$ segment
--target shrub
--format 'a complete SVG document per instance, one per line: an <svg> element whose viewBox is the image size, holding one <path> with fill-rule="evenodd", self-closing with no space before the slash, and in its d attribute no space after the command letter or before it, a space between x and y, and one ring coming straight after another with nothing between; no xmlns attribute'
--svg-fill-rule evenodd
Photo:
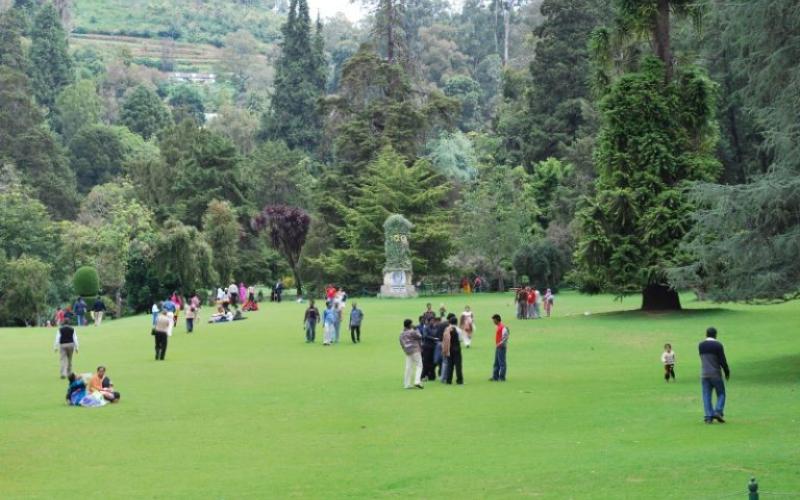
<svg viewBox="0 0 800 500"><path fill-rule="evenodd" d="M551 241L547 239L541 239L522 247L514 256L513 264L518 275L527 277L532 285L542 288L555 288L561 283L568 266L568 257Z"/></svg>
<svg viewBox="0 0 800 500"><path fill-rule="evenodd" d="M75 293L80 296L87 297L97 296L100 286L97 270L93 267L89 266L84 266L77 270L73 278L73 288Z"/></svg>

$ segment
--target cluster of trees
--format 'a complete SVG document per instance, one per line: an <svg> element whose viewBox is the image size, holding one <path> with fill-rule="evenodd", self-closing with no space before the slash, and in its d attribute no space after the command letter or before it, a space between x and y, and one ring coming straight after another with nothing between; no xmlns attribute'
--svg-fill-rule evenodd
<svg viewBox="0 0 800 500"><path fill-rule="evenodd" d="M342 17L312 21L306 0L290 0L277 7L285 16L277 54L246 30L228 34L223 42L222 83L208 88L171 84L159 74L121 57L108 60L88 51L70 51L60 12L49 3L22 2L0 15L0 222L0 322L28 323L70 295L70 278L81 265L98 269L103 290L122 312L146 309L152 299L174 289L189 291L236 280L262 283L285 277L306 291L331 280L357 290L380 284L383 261L382 223L390 213L401 213L414 224L411 243L416 276L432 282L480 273L500 289L515 281L553 287L567 283L587 291L642 295L644 308L680 308L675 286L722 300L780 299L794 296L800 288L797 130L800 44L789 36L800 14L779 0L755 0L746 4L676 0L538 0L520 1L466 0L457 13L444 0L369 0L373 15L356 27ZM21 297L33 305L19 314Z"/></svg>

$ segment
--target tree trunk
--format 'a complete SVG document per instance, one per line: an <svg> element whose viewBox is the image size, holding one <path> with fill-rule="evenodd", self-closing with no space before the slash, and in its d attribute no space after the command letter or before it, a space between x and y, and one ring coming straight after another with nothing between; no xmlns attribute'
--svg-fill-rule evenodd
<svg viewBox="0 0 800 500"><path fill-rule="evenodd" d="M642 304L642 310L649 311L659 311L682 310L678 292L666 285L660 284L650 284L645 287L642 292L643 299Z"/></svg>
<svg viewBox="0 0 800 500"><path fill-rule="evenodd" d="M504 43L503 66L507 66L509 57L509 47L510 25L510 9L509 0L505 0L503 3L504 13L503 11L504 25Z"/></svg>
<svg viewBox="0 0 800 500"><path fill-rule="evenodd" d="M672 77L672 58L670 42L670 0L658 0L657 7L656 21L653 34L653 41L655 50L657 57L665 64L665 79L668 83Z"/></svg>

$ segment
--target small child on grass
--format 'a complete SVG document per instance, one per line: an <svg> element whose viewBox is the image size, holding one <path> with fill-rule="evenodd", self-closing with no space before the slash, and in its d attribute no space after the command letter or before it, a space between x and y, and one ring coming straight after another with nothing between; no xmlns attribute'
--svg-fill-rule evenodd
<svg viewBox="0 0 800 500"><path fill-rule="evenodd" d="M664 366L664 374L665 382L669 382L670 376L675 382L675 374L674 370L675 360L675 353L672 349L671 344L667 343L664 347L664 352L662 353L661 360Z"/></svg>

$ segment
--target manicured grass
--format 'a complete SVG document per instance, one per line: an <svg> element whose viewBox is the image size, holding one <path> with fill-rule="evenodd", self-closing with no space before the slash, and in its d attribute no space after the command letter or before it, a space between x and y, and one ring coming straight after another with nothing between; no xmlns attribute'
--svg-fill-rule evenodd
<svg viewBox="0 0 800 500"><path fill-rule="evenodd" d="M343 329L343 343L332 347L304 344L301 328L303 306L292 303L268 304L246 321L222 325L202 324L188 337L182 324L170 341L166 362L154 363L148 316L132 318L80 330L81 352L75 358L80 372L104 363L123 398L121 404L97 409L64 407L65 383L58 379L58 358L51 350L53 331L41 329L0 330L0 495L4 498L108 498L377 497L718 498L738 492L743 499L750 475L758 477L763 491L800 493L800 302L766 306L701 305L684 296L684 313L651 315L621 310L638 306L638 299L620 304L608 296L588 297L570 293L558 296L554 319L522 322L510 320L509 382L489 383L493 353L492 312L513 318L511 295L435 298L457 312L468 302L477 314L477 338L464 359L466 385L462 387L429 383L424 390L402 390L403 357L397 341L403 318L419 316L427 299L399 301L358 300L366 314L362 345L351 345ZM733 371L728 389L727 424L703 425L696 348L707 325L719 329ZM671 341L677 354L677 384L664 384L659 360L663 343Z"/></svg>

